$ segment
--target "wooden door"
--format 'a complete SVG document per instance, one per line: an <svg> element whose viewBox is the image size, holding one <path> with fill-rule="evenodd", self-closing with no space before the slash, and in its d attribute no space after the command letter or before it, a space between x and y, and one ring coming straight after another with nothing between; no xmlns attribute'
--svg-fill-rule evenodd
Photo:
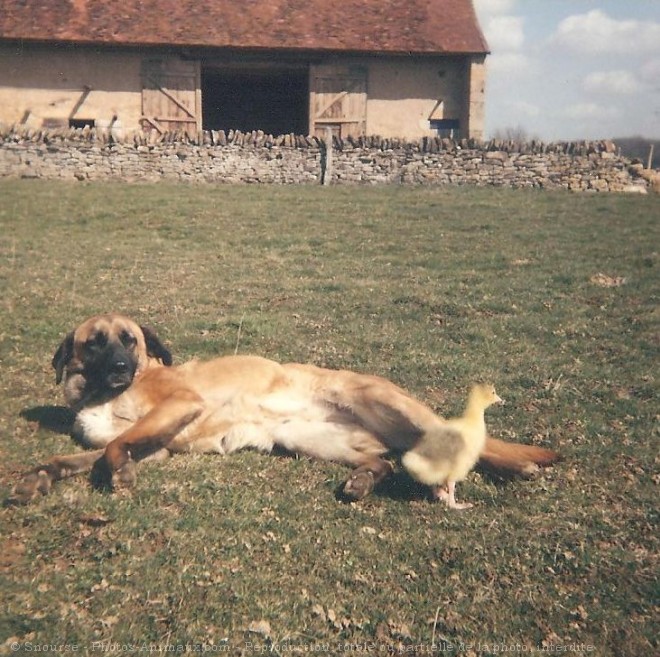
<svg viewBox="0 0 660 657"><path fill-rule="evenodd" d="M142 112L141 123L145 131L156 131L161 134L171 131L184 131L191 137L196 135L201 129L201 79L199 62L173 59L152 59L142 61Z"/></svg>
<svg viewBox="0 0 660 657"><path fill-rule="evenodd" d="M341 137L366 135L367 87L367 78L366 69L359 67L316 66L310 71L310 133L324 138L329 127L334 134Z"/></svg>

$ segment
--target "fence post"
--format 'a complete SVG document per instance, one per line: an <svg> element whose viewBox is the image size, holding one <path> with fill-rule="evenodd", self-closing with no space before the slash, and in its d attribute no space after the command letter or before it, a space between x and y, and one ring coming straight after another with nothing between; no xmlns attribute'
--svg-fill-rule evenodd
<svg viewBox="0 0 660 657"><path fill-rule="evenodd" d="M330 185L333 171L333 137L332 128L328 127L327 126L325 134L325 156L324 165L322 168L322 185Z"/></svg>

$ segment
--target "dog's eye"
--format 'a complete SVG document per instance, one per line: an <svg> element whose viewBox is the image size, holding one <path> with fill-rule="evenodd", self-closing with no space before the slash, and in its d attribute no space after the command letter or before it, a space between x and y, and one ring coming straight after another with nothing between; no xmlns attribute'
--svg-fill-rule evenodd
<svg viewBox="0 0 660 657"><path fill-rule="evenodd" d="M102 332L98 332L88 338L85 342L85 347L91 350L105 347L107 343L107 336Z"/></svg>
<svg viewBox="0 0 660 657"><path fill-rule="evenodd" d="M137 343L137 338L133 334L126 330L120 334L120 340L124 346L124 347L129 348L133 348Z"/></svg>

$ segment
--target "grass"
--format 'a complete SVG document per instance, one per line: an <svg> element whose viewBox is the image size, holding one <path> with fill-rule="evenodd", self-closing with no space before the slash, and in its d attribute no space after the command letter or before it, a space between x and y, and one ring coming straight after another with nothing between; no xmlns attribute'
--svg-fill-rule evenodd
<svg viewBox="0 0 660 657"><path fill-rule="evenodd" d="M74 185L29 181L0 181L1 313L0 496L6 498L22 470L51 455L77 449L66 435L40 425L38 409L62 404L49 362L63 335L89 314L116 309L156 327L178 360L237 352L374 372L395 380L446 415L457 413L472 380L492 379L509 404L488 414L489 426L495 436L558 448L566 460L534 480L501 482L474 472L458 491L478 506L461 514L430 503L402 473L360 505L341 505L333 495L347 474L342 466L245 452L228 458L194 456L141 466L137 488L130 496L94 492L84 478L61 483L50 495L25 508L0 508L2 577L0 611L0 645L28 650L44 644L75 644L82 651L144 649L162 652L198 648L233 654L300 652L469 655L560 650L608 656L651 654L657 647L657 422L659 201L656 196L582 195L485 189L202 187L164 185Z"/></svg>

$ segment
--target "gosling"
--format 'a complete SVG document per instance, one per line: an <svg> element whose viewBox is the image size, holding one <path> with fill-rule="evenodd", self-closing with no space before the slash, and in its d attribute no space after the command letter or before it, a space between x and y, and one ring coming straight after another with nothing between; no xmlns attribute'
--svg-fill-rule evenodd
<svg viewBox="0 0 660 657"><path fill-rule="evenodd" d="M431 487L434 499L442 499L451 509L463 509L472 508L473 504L457 502L455 498L455 487L457 482L464 480L478 460L485 443L487 434L484 413L490 405L504 403L497 393L494 386L489 384L477 384L472 387L469 394L466 408L462 416L447 420L439 430L426 436L412 449L403 455L402 464L414 479Z"/></svg>

